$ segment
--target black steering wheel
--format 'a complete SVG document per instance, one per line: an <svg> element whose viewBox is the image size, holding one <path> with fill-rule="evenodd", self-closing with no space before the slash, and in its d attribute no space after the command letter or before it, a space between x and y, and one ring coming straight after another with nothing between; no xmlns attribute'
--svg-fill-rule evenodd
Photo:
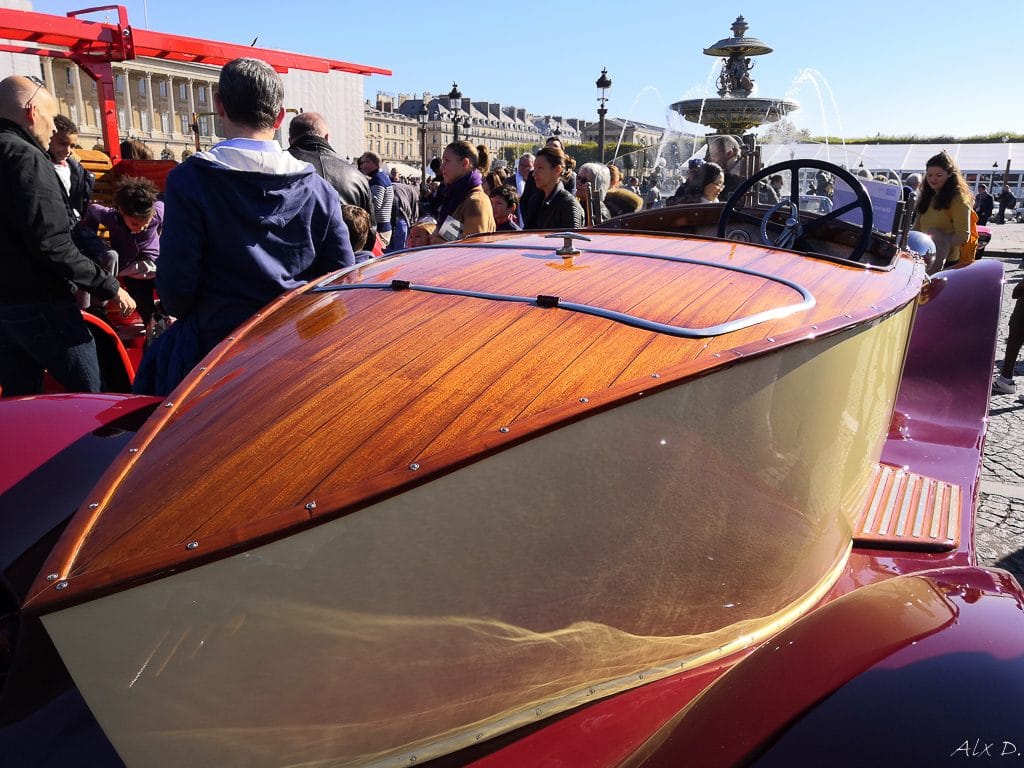
<svg viewBox="0 0 1024 768"><path fill-rule="evenodd" d="M815 250L807 238L830 222L849 212L860 209L862 217L860 237L847 258L856 262L866 251L872 238L873 210L869 195L860 180L841 167L822 161L809 159L787 161L766 167L747 179L733 192L721 213L718 224L718 237L725 238L731 219L759 225L763 244L812 254ZM855 194L855 200L823 215L802 221L799 216L800 188L800 170L804 168L825 171L846 184ZM764 180L783 171L790 171L789 191L783 190L783 197L761 216L739 206L740 202L749 191Z"/></svg>

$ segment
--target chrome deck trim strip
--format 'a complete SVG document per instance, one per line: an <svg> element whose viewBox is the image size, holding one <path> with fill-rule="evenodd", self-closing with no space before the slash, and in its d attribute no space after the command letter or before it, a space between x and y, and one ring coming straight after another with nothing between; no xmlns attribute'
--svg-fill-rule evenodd
<svg viewBox="0 0 1024 768"><path fill-rule="evenodd" d="M557 308L593 315L642 329L682 338L707 338L721 335L772 320L780 319L815 306L816 300L809 290L795 282L763 272L733 265L725 265L704 260L628 251L594 249L584 252L591 253L653 259L720 269L756 277L786 286L800 295L800 301L704 328L695 328L655 322L637 316L580 303L558 301ZM501 294L406 283L400 289L432 293L538 305L538 297ZM364 289L395 290L393 283L357 283L336 285L328 284L312 288L309 293L323 293ZM514 246L494 243L471 245L476 248L538 251L552 253L552 258L560 258L547 246ZM448 247L470 247L470 245L454 244Z"/></svg>

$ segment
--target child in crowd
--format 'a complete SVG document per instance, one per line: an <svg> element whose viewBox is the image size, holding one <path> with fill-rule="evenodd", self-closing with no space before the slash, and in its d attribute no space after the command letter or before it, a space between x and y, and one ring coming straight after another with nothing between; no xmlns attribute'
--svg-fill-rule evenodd
<svg viewBox="0 0 1024 768"><path fill-rule="evenodd" d="M348 229L350 240L356 263L360 263L372 259L374 255L370 250L366 250L366 245L369 237L371 223L369 213L361 207L353 205L342 205L342 212L343 219Z"/></svg>
<svg viewBox="0 0 1024 768"><path fill-rule="evenodd" d="M425 246L430 244L430 238L436 229L436 221L431 218L420 220L410 229L406 244L406 248L412 248Z"/></svg>
<svg viewBox="0 0 1024 768"><path fill-rule="evenodd" d="M54 133L51 137L47 151L56 172L69 197L76 223L81 217L92 194L95 181L94 175L82 166L72 154L72 150L76 148L79 138L79 130L76 124L64 115L57 114L54 119Z"/></svg>
<svg viewBox="0 0 1024 768"><path fill-rule="evenodd" d="M495 221L497 225L496 231L518 231L522 229L518 223L517 212L519 201L519 197L515 189L508 185L503 184L491 191L490 200Z"/></svg>
<svg viewBox="0 0 1024 768"><path fill-rule="evenodd" d="M163 203L157 200L157 189L149 179L125 177L119 181L115 196L115 208L94 204L89 205L78 227L90 233L96 233L101 225L108 230L111 250L116 253L117 275L122 278L126 290L136 302L139 313L147 327L152 317L154 305L154 282L159 254L159 241L163 219Z"/></svg>
<svg viewBox="0 0 1024 768"><path fill-rule="evenodd" d="M54 117L54 132L50 139L47 152L56 173L68 196L71 207L72 239L78 249L110 273L116 272L116 262L101 239L96 234L76 227L92 195L95 182L95 176L82 166L71 152L78 146L79 128L66 116L59 114ZM93 306L89 293L78 288L75 293L77 306L82 309L89 309L102 317L106 317L105 302L100 302Z"/></svg>

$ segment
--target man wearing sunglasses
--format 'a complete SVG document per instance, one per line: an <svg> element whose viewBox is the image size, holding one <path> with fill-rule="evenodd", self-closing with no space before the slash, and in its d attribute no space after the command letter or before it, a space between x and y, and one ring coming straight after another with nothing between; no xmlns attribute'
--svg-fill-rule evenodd
<svg viewBox="0 0 1024 768"><path fill-rule="evenodd" d="M125 315L134 310L134 302L115 278L81 253L71 240L72 216L68 197L45 150L54 132L57 102L38 79L11 75L0 82L0 285L0 385L3 397L40 393L46 370L68 391L99 391L102 386L95 343L75 303L73 290L79 287L101 300L116 298Z"/></svg>

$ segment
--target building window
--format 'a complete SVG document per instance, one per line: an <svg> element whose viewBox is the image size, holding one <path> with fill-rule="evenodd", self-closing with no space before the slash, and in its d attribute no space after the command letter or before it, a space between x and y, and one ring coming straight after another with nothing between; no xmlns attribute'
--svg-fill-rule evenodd
<svg viewBox="0 0 1024 768"><path fill-rule="evenodd" d="M68 67L65 71L66 75L66 85L70 87L73 85L73 75L72 68Z"/></svg>
<svg viewBox="0 0 1024 768"><path fill-rule="evenodd" d="M200 86L198 90L198 102L201 106L206 104L206 86Z"/></svg>
<svg viewBox="0 0 1024 768"><path fill-rule="evenodd" d="M115 91L118 93L124 93L124 86L125 82L123 74L119 74L114 77L115 85Z"/></svg>
<svg viewBox="0 0 1024 768"><path fill-rule="evenodd" d="M168 94L168 82L161 80L158 84L158 93L161 98L166 98Z"/></svg>
<svg viewBox="0 0 1024 768"><path fill-rule="evenodd" d="M129 132L132 126L126 122L125 111L123 107L119 107L117 111L118 113L118 124L121 130L126 133Z"/></svg>
<svg viewBox="0 0 1024 768"><path fill-rule="evenodd" d="M140 96L145 96L147 93L147 81L144 79L140 79L139 82L138 92Z"/></svg>
<svg viewBox="0 0 1024 768"><path fill-rule="evenodd" d="M181 132L186 135L191 133L191 127L189 117L185 115L180 115Z"/></svg>
<svg viewBox="0 0 1024 768"><path fill-rule="evenodd" d="M171 133L171 123L169 114L163 111L160 115L161 126L162 132L166 134Z"/></svg>
<svg viewBox="0 0 1024 768"><path fill-rule="evenodd" d="M207 136L211 135L209 129L209 125L208 116L204 115L199 117L199 131L202 136ZM202 89L200 89L200 93L202 93Z"/></svg>
<svg viewBox="0 0 1024 768"><path fill-rule="evenodd" d="M187 101L188 97L187 84L181 83L179 86L179 99L183 102Z"/></svg>
<svg viewBox="0 0 1024 768"><path fill-rule="evenodd" d="M141 130L147 132L151 130L149 115L148 111L140 111L140 120Z"/></svg>
<svg viewBox="0 0 1024 768"><path fill-rule="evenodd" d="M96 106L93 109L94 126L100 127L102 123L100 107Z"/></svg>

